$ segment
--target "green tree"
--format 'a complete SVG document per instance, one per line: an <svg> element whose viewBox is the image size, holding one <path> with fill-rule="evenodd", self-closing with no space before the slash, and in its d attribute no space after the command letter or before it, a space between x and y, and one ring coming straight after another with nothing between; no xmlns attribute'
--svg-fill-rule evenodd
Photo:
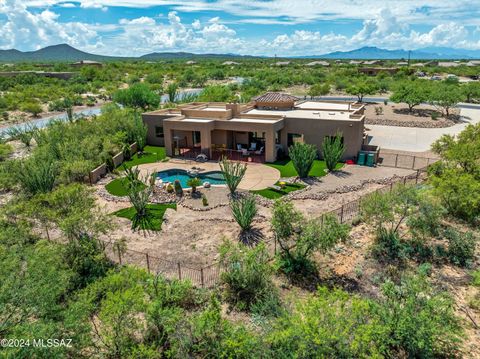
<svg viewBox="0 0 480 359"><path fill-rule="evenodd" d="M345 152L345 147L342 141L343 138L341 133L337 133L333 138L329 136L325 137L322 146L322 154L324 159L326 163L327 169L331 172L335 170L338 163L342 158Z"/></svg>
<svg viewBox="0 0 480 359"><path fill-rule="evenodd" d="M480 124L469 125L459 134L455 137L448 135L444 135L432 145L432 150L441 156L441 160L432 165L429 171L429 182L433 185L435 194L441 199L443 206L447 209L449 213L460 218L473 222L478 219L480 211L480 165L478 161L480 157Z"/></svg>
<svg viewBox="0 0 480 359"><path fill-rule="evenodd" d="M291 158L294 167L298 174L299 178L307 178L310 171L317 156L317 150L316 146L308 144L298 142L289 147L289 157Z"/></svg>
<svg viewBox="0 0 480 359"><path fill-rule="evenodd" d="M365 95L371 95L375 93L378 89L377 83L373 79L369 79L360 78L353 81L353 83L346 88L346 93L357 96L359 102L362 102Z"/></svg>
<svg viewBox="0 0 480 359"><path fill-rule="evenodd" d="M147 85L141 83L137 83L126 89L122 90L118 90L113 96L114 101L128 107L135 109L140 109L144 110L153 109L157 108L160 102L160 97L150 89Z"/></svg>
<svg viewBox="0 0 480 359"><path fill-rule="evenodd" d="M468 83L461 85L461 91L464 96L466 102L470 103L471 102L476 101L480 101L480 83L478 82L468 82Z"/></svg>
<svg viewBox="0 0 480 359"><path fill-rule="evenodd" d="M413 81L409 80L400 83L394 87L393 93L390 97L390 100L396 103L406 103L408 106L410 112L412 112L414 107L419 105L424 102L428 100L429 97L427 92L429 91L426 86L421 86L419 83L423 81Z"/></svg>
<svg viewBox="0 0 480 359"><path fill-rule="evenodd" d="M228 86L216 85L211 85L204 88L198 97L198 101L205 102L227 102L238 101L231 90Z"/></svg>
<svg viewBox="0 0 480 359"><path fill-rule="evenodd" d="M442 113L448 118L450 114L451 109L457 105L462 99L462 94L458 85L456 84L439 83L433 86L432 90L428 92L429 102L433 105L442 109Z"/></svg>

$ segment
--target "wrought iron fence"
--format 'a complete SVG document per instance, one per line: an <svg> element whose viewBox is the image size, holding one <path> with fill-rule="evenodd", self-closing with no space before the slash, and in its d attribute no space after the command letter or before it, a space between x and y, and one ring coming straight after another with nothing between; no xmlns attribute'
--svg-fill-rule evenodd
<svg viewBox="0 0 480 359"><path fill-rule="evenodd" d="M219 283L220 277L223 270L219 263L213 263L209 265L201 267L197 267L179 262L164 259L156 257L148 253L127 249L122 250L121 245L113 242L103 242L103 246L105 253L110 260L121 265L128 264L133 264L145 268L149 273L160 274L169 279L189 280L194 286L204 288L212 287ZM340 223L351 223L360 215L361 203L363 199L372 193L369 193L353 201L344 204L340 207L328 212L322 214L320 218L323 224L323 217L327 215L335 215ZM423 182L427 176L427 167L417 169L413 174L395 179L388 184L376 190L378 192L390 192L398 184L418 184ZM276 252L277 248L276 243L273 247L273 251Z"/></svg>

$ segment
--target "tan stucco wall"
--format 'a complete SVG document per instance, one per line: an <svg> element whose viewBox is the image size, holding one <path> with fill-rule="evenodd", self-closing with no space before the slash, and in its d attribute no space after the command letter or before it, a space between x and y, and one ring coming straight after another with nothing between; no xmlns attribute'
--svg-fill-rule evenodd
<svg viewBox="0 0 480 359"><path fill-rule="evenodd" d="M289 118L285 120L286 125L281 132L281 143L284 149L287 149L288 133L304 134L304 141L307 143L316 145L320 153L322 143L325 136L334 136L338 130L343 134L346 150L343 159L353 158L361 148L363 138L364 122L363 120L347 121L338 121L314 119L307 119Z"/></svg>

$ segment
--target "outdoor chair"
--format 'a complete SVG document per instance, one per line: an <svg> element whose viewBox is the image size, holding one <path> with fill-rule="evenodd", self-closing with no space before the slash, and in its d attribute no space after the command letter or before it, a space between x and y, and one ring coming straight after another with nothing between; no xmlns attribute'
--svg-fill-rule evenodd
<svg viewBox="0 0 480 359"><path fill-rule="evenodd" d="M260 149L260 150L253 152L257 155L262 155L264 151L264 147L262 146Z"/></svg>
<svg viewBox="0 0 480 359"><path fill-rule="evenodd" d="M250 152L246 149L241 148L243 149L241 149L242 155L243 156L249 156L250 154Z"/></svg>
<svg viewBox="0 0 480 359"><path fill-rule="evenodd" d="M237 150L240 151L242 151L242 145L240 144L235 145L237 146Z"/></svg>
<svg viewBox="0 0 480 359"><path fill-rule="evenodd" d="M256 151L256 148L257 144L255 143L251 143L249 150L250 151Z"/></svg>

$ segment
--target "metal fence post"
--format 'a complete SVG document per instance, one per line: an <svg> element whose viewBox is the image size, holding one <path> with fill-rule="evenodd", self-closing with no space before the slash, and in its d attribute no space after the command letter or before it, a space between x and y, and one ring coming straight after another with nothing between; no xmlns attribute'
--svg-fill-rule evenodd
<svg viewBox="0 0 480 359"><path fill-rule="evenodd" d="M179 280L183 279L182 278L181 271L181 266L180 262L177 262L178 274Z"/></svg>
<svg viewBox="0 0 480 359"><path fill-rule="evenodd" d="M201 281L201 285L203 289L204 287L204 275L203 268L200 269Z"/></svg>
<svg viewBox="0 0 480 359"><path fill-rule="evenodd" d="M341 208L340 223L343 223L344 210L344 206L343 204Z"/></svg>
<svg viewBox="0 0 480 359"><path fill-rule="evenodd" d="M396 154L395 167L397 167L398 161L398 154Z"/></svg>
<svg viewBox="0 0 480 359"><path fill-rule="evenodd" d="M148 253L145 253L146 257L147 269L148 273L150 273L150 264L149 257Z"/></svg>
<svg viewBox="0 0 480 359"><path fill-rule="evenodd" d="M119 264L122 265L122 259L121 254L120 247L117 243L117 249L119 261Z"/></svg>
<svg viewBox="0 0 480 359"><path fill-rule="evenodd" d="M413 156L412 170L413 168L414 170L415 166L416 156Z"/></svg>
<svg viewBox="0 0 480 359"><path fill-rule="evenodd" d="M416 175L416 184L418 184L419 177L420 171L418 168Z"/></svg>

